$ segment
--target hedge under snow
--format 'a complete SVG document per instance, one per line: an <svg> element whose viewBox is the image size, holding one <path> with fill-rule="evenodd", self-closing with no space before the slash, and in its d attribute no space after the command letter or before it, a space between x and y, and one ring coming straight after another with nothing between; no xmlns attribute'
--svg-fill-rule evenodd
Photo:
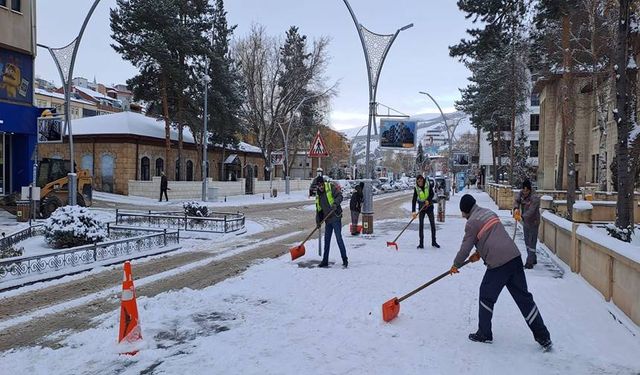
<svg viewBox="0 0 640 375"><path fill-rule="evenodd" d="M107 236L107 232L105 224L98 219L96 215L84 207L76 206L63 206L54 211L50 217L45 221L45 240L51 247L56 249L74 247L103 241Z"/></svg>

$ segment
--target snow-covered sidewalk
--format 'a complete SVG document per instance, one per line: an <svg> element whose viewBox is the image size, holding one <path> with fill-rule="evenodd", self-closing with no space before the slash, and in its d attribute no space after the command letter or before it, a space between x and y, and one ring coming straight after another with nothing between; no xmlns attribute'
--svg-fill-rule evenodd
<svg viewBox="0 0 640 375"><path fill-rule="evenodd" d="M342 269L336 243L332 244L330 259L337 263L328 269L298 267L300 263L318 259L315 241L307 243L307 256L293 263L288 255L257 264L239 276L199 291L186 289L138 300L144 347L135 357L119 356L116 344L119 310L98 317L99 327L71 335L60 349L30 348L9 351L0 355L0 373L13 373L16 369L29 374L159 373L172 374L364 374L602 374L635 373L640 372L640 330L579 277L564 269L559 271L552 256L527 273L529 286L554 340L554 351L543 354L506 289L494 308L494 344L481 344L468 341L467 334L477 329L478 289L485 267L479 262L466 267L403 302L399 317L389 324L381 320L381 305L390 298L404 294L449 268L464 233L464 220L459 217L458 200L462 194L457 194L448 202L446 223L438 225L438 240L442 248L418 250L414 224L398 242L400 251L387 248L386 241L392 239L408 220L409 213L396 221L376 222L374 238L351 237L343 228L350 262L350 269ZM485 193L473 192L480 205L496 209Z"/></svg>

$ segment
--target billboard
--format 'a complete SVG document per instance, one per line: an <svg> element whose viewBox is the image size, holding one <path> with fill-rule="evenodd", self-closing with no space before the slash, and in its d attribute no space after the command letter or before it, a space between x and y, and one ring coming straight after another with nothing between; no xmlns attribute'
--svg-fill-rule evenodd
<svg viewBox="0 0 640 375"><path fill-rule="evenodd" d="M416 147L417 127L416 121L396 120L384 119L380 121L380 148L405 149L412 149Z"/></svg>
<svg viewBox="0 0 640 375"><path fill-rule="evenodd" d="M469 166L470 164L469 153L461 152L455 152L453 153L454 157L454 166Z"/></svg>
<svg viewBox="0 0 640 375"><path fill-rule="evenodd" d="M37 132L38 139L38 143L61 143L64 132L64 120L63 116L46 116L44 117L38 117L37 122L38 134Z"/></svg>
<svg viewBox="0 0 640 375"><path fill-rule="evenodd" d="M4 100L12 102L19 102L29 104L33 104L33 61L31 56L24 54L0 48L0 100Z"/></svg>

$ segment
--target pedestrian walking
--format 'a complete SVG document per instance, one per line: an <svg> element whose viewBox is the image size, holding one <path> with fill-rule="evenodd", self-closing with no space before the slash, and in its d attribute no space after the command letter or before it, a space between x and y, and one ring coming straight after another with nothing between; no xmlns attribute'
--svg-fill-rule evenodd
<svg viewBox="0 0 640 375"><path fill-rule="evenodd" d="M352 195L350 199L351 223L351 235L358 235L360 234L357 227L359 216L362 210L362 206L364 198L363 194L364 182L360 182L355 188L355 191Z"/></svg>
<svg viewBox="0 0 640 375"><path fill-rule="evenodd" d="M469 339L478 342L492 342L492 318L494 306L502 290L505 286L516 303L532 333L534 338L546 351L551 349L552 343L550 335L532 295L528 290L521 256L517 246L505 229L497 215L493 211L478 206L474 198L466 193L460 200L460 209L463 217L467 219L463 241L450 270L450 274L459 273L458 268L462 266L474 246L477 250L469 259L474 262L482 258L487 268L480 286L479 297L479 324L477 332L469 334Z"/></svg>
<svg viewBox="0 0 640 375"><path fill-rule="evenodd" d="M318 176L316 180L318 184L316 198L316 223L318 227L324 218L325 220L324 253L322 261L317 267L328 267L328 260L332 235L334 232L340 251L344 268L348 268L348 260L345 247L341 233L342 225L341 223L342 211L341 205L343 198L341 191L333 184L329 182L325 182L322 176ZM325 219L325 214L330 216Z"/></svg>
<svg viewBox="0 0 640 375"><path fill-rule="evenodd" d="M524 180L521 191L515 195L513 207L513 215L516 222L522 220L524 234L524 238L527 252L527 257L524 268L531 269L537 262L537 258L536 254L538 230L540 222L540 199L536 192L532 190L532 186L530 180Z"/></svg>
<svg viewBox="0 0 640 375"><path fill-rule="evenodd" d="M167 193L168 187L168 181L166 176L164 172L161 172L160 192L160 198L159 200L161 203L163 194L164 194L165 197L167 202L168 202L168 197Z"/></svg>
<svg viewBox="0 0 640 375"><path fill-rule="evenodd" d="M428 184L422 175L418 175L416 179L416 187L415 185L412 201L412 215L414 220L417 216L419 219L419 243L417 247L419 249L424 249L424 221L425 215L427 215L430 223L431 232L432 246L439 249L440 247L436 240L436 228L434 215L433 198L434 194L433 189L433 185L430 181ZM416 202L418 207L418 213L416 213ZM423 208L426 203L427 207L423 209Z"/></svg>

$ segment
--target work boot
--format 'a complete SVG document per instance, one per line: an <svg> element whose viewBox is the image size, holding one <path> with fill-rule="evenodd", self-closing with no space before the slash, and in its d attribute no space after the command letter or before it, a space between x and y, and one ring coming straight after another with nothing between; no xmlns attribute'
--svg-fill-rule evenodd
<svg viewBox="0 0 640 375"><path fill-rule="evenodd" d="M488 337L483 334L479 331L475 332L477 333L472 333L468 336L471 341L477 342L488 343L492 343L492 337Z"/></svg>
<svg viewBox="0 0 640 375"><path fill-rule="evenodd" d="M323 261L324 262L319 263L317 267L322 268L328 268L328 263Z"/></svg>
<svg viewBox="0 0 640 375"><path fill-rule="evenodd" d="M424 249L423 243L419 243L419 246L418 244L417 249Z"/></svg>
<svg viewBox="0 0 640 375"><path fill-rule="evenodd" d="M435 240L433 241L432 242L432 247L439 248L440 248L440 246Z"/></svg>
<svg viewBox="0 0 640 375"><path fill-rule="evenodd" d="M348 261L349 260L345 259L343 261L343 268L348 268Z"/></svg>
<svg viewBox="0 0 640 375"><path fill-rule="evenodd" d="M527 250L527 259L524 266L525 269L532 269L535 264L537 264L537 259L535 251L531 251Z"/></svg>

